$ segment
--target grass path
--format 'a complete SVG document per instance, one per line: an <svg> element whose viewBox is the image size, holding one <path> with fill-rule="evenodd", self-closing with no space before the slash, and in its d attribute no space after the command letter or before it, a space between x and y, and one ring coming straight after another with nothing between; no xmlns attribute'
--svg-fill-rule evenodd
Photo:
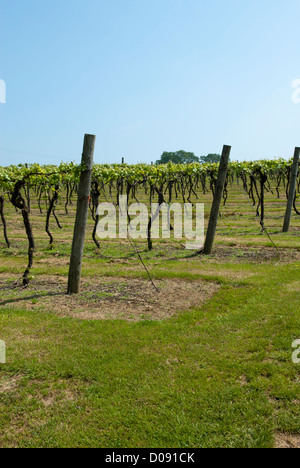
<svg viewBox="0 0 300 468"><path fill-rule="evenodd" d="M139 247L155 281L173 281L200 282L217 287L206 301L189 310L183 305L170 319L150 320L142 316L135 322L108 319L92 321L60 316L54 295L48 308L42 307L38 298L30 299L31 291L25 292L7 288L5 281L11 282L25 271L27 247L20 218L12 209L8 209L8 226L13 248L6 249L1 239L0 252L0 337L7 344L7 363L0 366L0 447L252 447L272 447L276 445L300 445L300 409L299 401L300 367L292 362L292 342L300 337L300 276L299 239L300 219L294 215L290 234L280 234L285 202L268 193L267 225L280 251L280 259L266 236L261 235L253 208L237 188L231 193L219 224L214 254L207 258L193 257L175 242L156 242L152 254L145 252L142 243ZM88 238L83 267L83 281L87 284L94 282L100 277L119 284L125 276L128 283L147 277L127 243L103 243L100 255ZM70 207L70 217L61 216L64 229L59 231L52 225L56 241L53 249L47 248L47 235L43 232L44 218L33 208L32 217L38 250L35 255L32 285L51 276L63 280L67 277L74 209ZM18 299L27 293L34 308L21 307Z"/></svg>
<svg viewBox="0 0 300 468"><path fill-rule="evenodd" d="M8 363L0 369L0 446L37 447L268 447L274 446L276 433L300 434L299 401L299 367L291 362L291 343L300 336L299 311L299 262L285 265L265 265L258 273L238 282L229 280L225 274L222 289L202 307L169 320L158 322L143 320L137 323L111 320L93 322L62 318L49 313L27 312L6 307L1 308L0 335L8 345Z"/></svg>

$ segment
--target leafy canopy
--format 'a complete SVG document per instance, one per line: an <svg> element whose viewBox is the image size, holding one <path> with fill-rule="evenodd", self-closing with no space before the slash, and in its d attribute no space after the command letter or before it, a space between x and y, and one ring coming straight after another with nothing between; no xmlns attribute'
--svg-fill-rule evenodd
<svg viewBox="0 0 300 468"><path fill-rule="evenodd" d="M171 162L175 164L189 164L197 162L199 162L199 159L194 153L181 150L180 151L172 152L164 152L159 160L156 161L156 164L159 165L163 164L167 164Z"/></svg>
<svg viewBox="0 0 300 468"><path fill-rule="evenodd" d="M219 163L221 160L221 155L217 154L209 154L206 156L201 156L200 158L200 162L204 164L207 163Z"/></svg>
<svg viewBox="0 0 300 468"><path fill-rule="evenodd" d="M206 156L197 157L193 152L187 152L183 150L174 152L165 152L161 155L160 159L156 161L156 165L166 164L170 163L177 164L187 164L200 163L204 164L209 163L219 163L221 159L221 154L209 154Z"/></svg>

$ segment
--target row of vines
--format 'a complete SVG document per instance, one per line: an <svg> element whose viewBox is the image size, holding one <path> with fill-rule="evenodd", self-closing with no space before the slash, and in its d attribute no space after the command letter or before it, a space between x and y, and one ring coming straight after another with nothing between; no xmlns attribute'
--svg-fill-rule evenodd
<svg viewBox="0 0 300 468"><path fill-rule="evenodd" d="M121 194L127 196L127 200L134 199L137 203L141 201L141 193L150 203L171 204L177 200L192 203L192 199L198 199L200 194L215 193L219 164L198 164L178 165L171 164L157 166L142 164L132 166L128 165L95 165L93 170L90 200L90 208L94 223L92 236L96 246L101 248L96 236L96 229L98 221L97 210L100 198L118 206ZM11 203L17 212L21 213L29 244L28 257L28 264L23 276L23 285L28 287L35 247L34 237L30 221L31 195L37 200L38 208L41 214L45 214L45 229L49 237L50 245L54 242L53 236L49 229L51 216L53 216L59 228L62 227L56 213L58 200L62 198L66 215L76 196L82 167L73 163L67 164L63 163L58 166L49 165L43 166L39 164L0 167L0 212L3 228L4 238L8 249L10 244L5 217L5 209L6 203ZM236 182L241 185L256 209L262 227L264 226L265 210L265 192L272 192L279 198L283 190L288 198L291 175L292 161L278 160L247 162L230 162L223 197L225 206L231 186ZM297 190L294 202L294 212L300 215L297 207L297 198L300 191L300 178L298 173ZM148 230L148 248L152 250L151 231L151 224L153 220L150 216Z"/></svg>

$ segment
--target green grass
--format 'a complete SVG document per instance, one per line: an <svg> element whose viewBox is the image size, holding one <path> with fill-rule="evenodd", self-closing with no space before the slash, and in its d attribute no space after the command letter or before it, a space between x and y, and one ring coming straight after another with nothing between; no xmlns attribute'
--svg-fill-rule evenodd
<svg viewBox="0 0 300 468"><path fill-rule="evenodd" d="M232 215L220 222L216 243L217 252L226 252L225 256L194 257L174 242L155 242L154 253L147 253L142 242L138 245L154 279L175 278L219 283L221 289L203 305L188 311L182 310L171 319L158 321L143 319L135 323L122 320L103 320L93 321L65 318L43 310L25 310L9 304L0 307L0 338L7 344L7 363L0 366L0 447L253 447L274 447L276 433L300 434L299 400L300 366L292 363L292 341L300 338L299 257L299 218L294 218L290 234L279 234L281 221L274 216L270 220L276 244L281 248L281 260L270 248L270 258L259 258L269 245L268 238L260 234L258 222L253 217L253 224L239 216ZM107 276L118 281L122 278L145 278L146 274L127 244L106 242L100 255L88 239L83 268L83 279ZM42 217L33 212L38 248L32 274L67 276L72 232L72 217L66 219L69 225L62 233L55 230L56 243L52 251L47 246L47 238L42 231ZM1 243L0 258L0 275L21 275L26 264L26 245L21 224L13 237L13 248L9 250ZM240 203L237 190L237 199L229 200L228 210L241 213L245 205ZM12 209L7 219L10 227L14 221L15 214ZM10 297L18 297L15 289ZM254 258L246 256L253 252Z"/></svg>
<svg viewBox="0 0 300 468"><path fill-rule="evenodd" d="M58 318L50 314L30 313L3 308L1 312L1 336L8 345L8 362L1 370L1 379L19 376L15 390L0 395L1 425L1 446L36 447L214 447L269 447L273 445L276 431L299 433L299 368L291 362L291 342L300 336L299 317L299 295L297 289L291 292L290 286L296 281L299 264L293 266L265 267L263 274L241 285L225 284L217 295L201 309L180 314L178 318L160 322L143 321L133 324L122 321L106 321L92 322Z"/></svg>

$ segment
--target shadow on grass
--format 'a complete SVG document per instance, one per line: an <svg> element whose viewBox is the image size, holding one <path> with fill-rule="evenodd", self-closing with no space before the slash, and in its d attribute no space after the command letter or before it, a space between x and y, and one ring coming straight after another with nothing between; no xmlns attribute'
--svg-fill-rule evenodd
<svg viewBox="0 0 300 468"><path fill-rule="evenodd" d="M60 292L56 293L52 293L48 292L50 293L42 294L43 293L37 294L38 293L29 296L16 298L14 299L8 299L0 302L0 306L4 306L6 305L13 304L24 301L31 301L37 299L48 297L63 296L67 294L65 293Z"/></svg>

